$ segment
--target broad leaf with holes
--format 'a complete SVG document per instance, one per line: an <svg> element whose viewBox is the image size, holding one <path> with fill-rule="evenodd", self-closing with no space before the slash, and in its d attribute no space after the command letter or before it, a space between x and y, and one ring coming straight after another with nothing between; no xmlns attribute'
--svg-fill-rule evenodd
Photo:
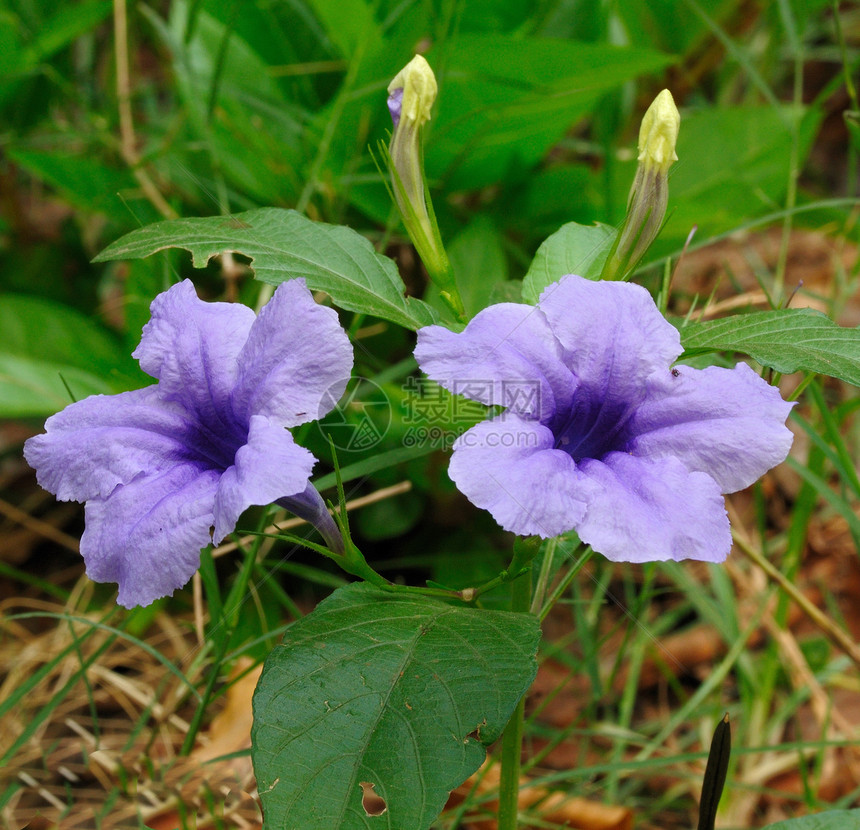
<svg viewBox="0 0 860 830"><path fill-rule="evenodd" d="M288 630L284 642L269 655L254 697L253 758L267 829L339 830L425 830L442 810L450 792L478 768L485 758L485 748L501 734L516 704L534 679L540 628L535 616L453 606L421 596L387 592L356 583L336 592Z"/></svg>
<svg viewBox="0 0 860 830"><path fill-rule="evenodd" d="M289 279L304 277L309 288L327 292L336 305L348 310L371 315L414 329L436 322L436 312L422 301L404 296L404 285L392 260L376 252L368 240L346 227L314 222L295 211L275 208L261 208L225 217L193 218L163 221L134 231L114 242L97 257L96 261L143 258L166 248L179 247L190 250L195 267L204 267L210 258L226 251L237 252L250 258L257 279L275 285Z"/></svg>

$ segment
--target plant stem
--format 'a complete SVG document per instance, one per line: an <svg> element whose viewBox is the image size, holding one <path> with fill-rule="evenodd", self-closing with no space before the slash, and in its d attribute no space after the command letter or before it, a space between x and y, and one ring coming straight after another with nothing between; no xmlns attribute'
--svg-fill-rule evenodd
<svg viewBox="0 0 860 830"><path fill-rule="evenodd" d="M803 79L804 59L801 42L798 36L789 3L785 0L780 0L779 7L793 56L793 102L794 108L791 119L791 141L786 201L786 214L783 222L782 235L771 298L774 308L783 307L784 299L783 295L789 247L793 225L793 210L797 201L797 188L800 171L801 116L799 112L803 102Z"/></svg>
<svg viewBox="0 0 860 830"><path fill-rule="evenodd" d="M149 202L166 218L177 218L177 214L160 192L153 181L142 167L136 139L131 102L131 87L129 61L128 28L126 0L113 0L117 98L120 133L120 152Z"/></svg>
<svg viewBox="0 0 860 830"><path fill-rule="evenodd" d="M499 790L498 830L517 830L519 784L524 717L525 694L516 707L505 729L502 740L500 785ZM524 574L511 583L511 611L528 612L531 601L531 571L527 570Z"/></svg>
<svg viewBox="0 0 860 830"><path fill-rule="evenodd" d="M542 622L555 604L561 597L570 585L573 580L590 558L593 553L591 546L585 546L584 549L581 547L574 551L574 555L582 549L582 554L578 560L573 564L567 574L562 578L558 582L550 595L543 604L538 616Z"/></svg>
<svg viewBox="0 0 860 830"><path fill-rule="evenodd" d="M546 547L534 591L530 607L530 612L535 615L539 615L542 605L547 593L552 572L553 561L555 557L555 552L558 546L558 536L547 541Z"/></svg>

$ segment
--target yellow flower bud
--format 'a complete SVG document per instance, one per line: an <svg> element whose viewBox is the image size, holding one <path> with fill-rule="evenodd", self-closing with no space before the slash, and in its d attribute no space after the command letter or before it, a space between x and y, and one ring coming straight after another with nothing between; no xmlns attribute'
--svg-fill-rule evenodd
<svg viewBox="0 0 860 830"><path fill-rule="evenodd" d="M431 67L423 56L417 54L394 78L388 86L388 105L394 127L386 155L391 179L391 190L405 227L432 280L439 286L442 295L457 316L463 316L463 307L438 228L424 175L422 133L423 127L430 118L437 93L437 83Z"/></svg>
<svg viewBox="0 0 860 830"><path fill-rule="evenodd" d="M398 73L388 86L389 101L395 128L397 130L401 118L405 118L416 127L422 126L431 116L431 112L438 90L434 73L425 58L416 54L411 61ZM396 101L396 115L391 100Z"/></svg>
<svg viewBox="0 0 860 830"><path fill-rule="evenodd" d="M665 173L674 161L678 160L675 150L680 124L680 116L669 89L664 89L654 100L644 115L640 130L638 147L639 151L638 162L660 168Z"/></svg>
<svg viewBox="0 0 860 830"><path fill-rule="evenodd" d="M666 212L668 201L668 170L677 157L675 149L680 123L680 116L670 92L664 89L655 99L644 115L640 129L638 166L628 199L627 212L624 223L602 273L603 279L623 279L632 272L660 231Z"/></svg>

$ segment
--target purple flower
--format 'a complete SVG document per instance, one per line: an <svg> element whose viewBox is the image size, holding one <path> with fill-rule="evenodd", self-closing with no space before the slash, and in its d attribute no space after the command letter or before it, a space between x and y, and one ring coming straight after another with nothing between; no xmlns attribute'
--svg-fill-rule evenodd
<svg viewBox="0 0 860 830"><path fill-rule="evenodd" d="M112 396L95 395L71 405L46 421L46 433L27 440L24 452L41 485L62 500L86 501L86 528L80 545L90 579L119 583L118 603L127 607L148 604L184 585L198 568L200 548L231 533L244 509L282 499L291 509L315 519L331 545L337 531L309 477L316 459L296 443L286 429L321 417L333 407L345 387L352 365L352 348L333 310L316 304L302 279L282 283L258 316L245 305L200 301L190 280L174 286L152 301L152 317L134 354L143 370L158 380L153 386Z"/></svg>
<svg viewBox="0 0 860 830"><path fill-rule="evenodd" d="M468 430L456 441L448 474L473 504L488 510L502 527L517 534L550 537L574 529L582 540L612 560L638 562L689 558L720 562L730 551L731 537L722 494L745 488L787 456L793 436L784 423L792 406L744 363L732 369L671 366L682 351L678 332L662 317L645 288L628 283L592 281L570 275L545 289L537 307L506 303L485 308L458 334L436 325L419 330L415 354L423 371L446 388L488 405L503 404L507 411Z"/></svg>

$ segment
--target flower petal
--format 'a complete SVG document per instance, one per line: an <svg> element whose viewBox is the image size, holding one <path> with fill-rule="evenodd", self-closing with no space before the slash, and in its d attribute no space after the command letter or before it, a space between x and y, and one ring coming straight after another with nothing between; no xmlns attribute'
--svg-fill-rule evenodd
<svg viewBox="0 0 860 830"><path fill-rule="evenodd" d="M235 528L236 523L243 512L252 505L266 505L282 497L304 493L316 459L309 451L297 445L288 431L273 419L254 414L251 418L247 444L237 451L234 464L221 477L215 502L214 540L216 544Z"/></svg>
<svg viewBox="0 0 860 830"><path fill-rule="evenodd" d="M279 284L272 298L262 310L252 328L246 344L239 357L240 369L233 402L235 412L241 420L256 414L276 418L282 426L293 426L320 418L333 408L345 390L353 364L352 348L334 310L317 304L301 278Z"/></svg>
<svg viewBox="0 0 860 830"><path fill-rule="evenodd" d="M91 499L86 506L86 527L80 545L90 579L101 582L117 582L119 586L118 603L128 608L148 604L185 585L198 568L200 549L209 543L218 473L210 470L201 470L194 464L181 464L156 474L141 477L124 486L118 486L108 498Z"/></svg>
<svg viewBox="0 0 860 830"><path fill-rule="evenodd" d="M547 539L573 528L584 515L585 505L576 491L579 478L574 461L567 453L553 448L554 438L552 432L540 423L523 419L514 414L506 414L493 420L480 423L460 436L455 443L448 475L473 504L489 511L503 528L521 535L538 535Z"/></svg>
<svg viewBox="0 0 860 830"><path fill-rule="evenodd" d="M689 469L705 472L718 483L723 493L734 492L750 485L771 468L783 461L789 451L794 436L784 423L793 405L783 400L777 388L768 384L743 362L731 370L714 366L699 370L684 366L651 379L647 397L637 409L628 425L629 432L635 437L625 447L635 455L647 458L676 457Z"/></svg>
<svg viewBox="0 0 860 830"><path fill-rule="evenodd" d="M647 291L640 286L629 283L590 280L575 276L567 276L547 287L541 295L538 307L545 313L554 334L565 350L564 360L583 385L606 391L615 399L626 397L629 403L633 403L633 395L652 372L669 367L682 351L679 332L663 318Z"/></svg>
<svg viewBox="0 0 860 830"><path fill-rule="evenodd" d="M511 412L546 423L570 405L576 381L562 361L561 349L541 312L533 306L510 303L492 305L478 313L462 332L456 333L440 326L429 326L419 330L415 356L424 372L449 391L488 405L504 405Z"/></svg>
<svg viewBox="0 0 860 830"><path fill-rule="evenodd" d="M680 462L672 458L646 460L620 452L608 454L602 461L590 459L580 464L580 470L588 479L588 509L576 529L580 539L611 560L637 562L691 559L719 562L725 559L731 549L731 535L723 498L716 482L705 473L688 471Z"/></svg>
<svg viewBox="0 0 860 830"><path fill-rule="evenodd" d="M183 453L182 437L187 431L187 415L181 408L163 400L157 386L153 386L112 396L96 395L72 404L46 421L46 433L29 439L24 446L24 457L36 471L39 484L62 500L84 501L97 497L106 498L118 485L127 484L142 472L155 472L174 466Z"/></svg>
<svg viewBox="0 0 860 830"><path fill-rule="evenodd" d="M207 302L199 300L191 280L185 280L156 297L151 304L151 320L144 326L141 342L133 354L139 361L143 370L160 381L160 388L164 397L179 401L205 424L217 424L229 411L229 403L237 372L237 359L255 319L254 311L239 303Z"/></svg>

